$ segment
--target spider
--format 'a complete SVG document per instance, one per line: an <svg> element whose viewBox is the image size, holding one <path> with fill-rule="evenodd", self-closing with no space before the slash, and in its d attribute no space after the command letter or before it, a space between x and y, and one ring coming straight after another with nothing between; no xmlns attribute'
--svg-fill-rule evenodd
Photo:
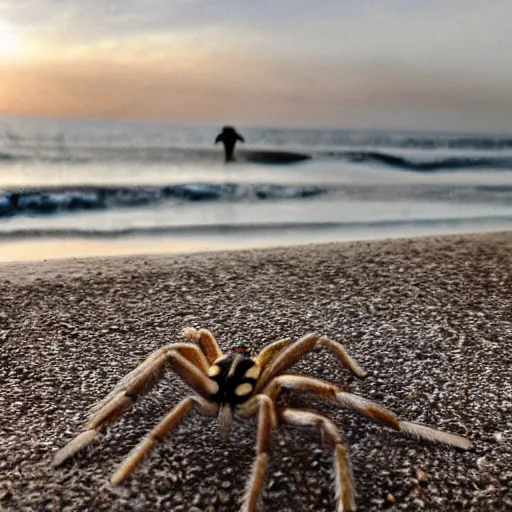
<svg viewBox="0 0 512 512"><path fill-rule="evenodd" d="M193 410L206 415L218 417L220 435L227 438L233 417L243 419L257 416L258 425L257 430L256 454L242 507L242 512L253 512L257 507L269 461L269 447L272 433L281 423L302 426L314 426L321 429L324 447L333 455L337 511L354 511L356 507L354 482L347 448L341 430L329 419L313 411L296 409L278 404L277 400L282 388L312 392L365 415L378 423L405 434L444 443L466 450L472 448L472 443L466 438L418 424L400 420L395 414L375 403L345 391L326 381L309 376L284 373L315 348L322 347L331 351L352 374L363 379L366 374L339 343L317 334L309 334L295 341L289 338L281 339L268 345L256 357L250 358L246 348L240 347L225 356L209 330L188 328L184 332L185 342L170 344L155 351L141 364L121 380L109 395L97 404L84 430L55 454L52 465L58 466L94 440L102 428L115 420L149 390L162 376L168 364L195 393L181 400L133 450L110 478L113 485L120 484L133 472L150 449L159 443Z"/></svg>

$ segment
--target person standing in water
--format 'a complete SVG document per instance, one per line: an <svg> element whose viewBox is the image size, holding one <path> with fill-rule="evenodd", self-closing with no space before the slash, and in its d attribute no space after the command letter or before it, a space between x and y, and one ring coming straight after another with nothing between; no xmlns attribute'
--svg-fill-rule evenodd
<svg viewBox="0 0 512 512"><path fill-rule="evenodd" d="M215 140L215 144L221 141L224 145L225 153L225 161L227 162L234 161L234 149L237 141L245 142L244 138L236 131L234 127L230 126L224 126L221 133L217 136Z"/></svg>

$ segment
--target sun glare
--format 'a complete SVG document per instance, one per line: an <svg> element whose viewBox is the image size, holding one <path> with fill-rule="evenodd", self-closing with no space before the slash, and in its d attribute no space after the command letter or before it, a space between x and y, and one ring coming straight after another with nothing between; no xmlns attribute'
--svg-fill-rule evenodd
<svg viewBox="0 0 512 512"><path fill-rule="evenodd" d="M20 46L18 38L11 27L7 23L0 19L0 57L6 57L11 56L17 52Z"/></svg>

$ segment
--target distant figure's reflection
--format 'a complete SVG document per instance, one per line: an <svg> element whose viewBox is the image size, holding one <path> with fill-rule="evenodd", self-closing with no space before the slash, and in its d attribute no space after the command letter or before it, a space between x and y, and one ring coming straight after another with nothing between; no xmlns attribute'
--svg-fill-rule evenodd
<svg viewBox="0 0 512 512"><path fill-rule="evenodd" d="M234 160L234 149L237 141L245 142L244 138L236 131L234 127L229 126L225 126L220 134L215 138L215 144L221 141L224 145L225 153L225 161L229 162Z"/></svg>

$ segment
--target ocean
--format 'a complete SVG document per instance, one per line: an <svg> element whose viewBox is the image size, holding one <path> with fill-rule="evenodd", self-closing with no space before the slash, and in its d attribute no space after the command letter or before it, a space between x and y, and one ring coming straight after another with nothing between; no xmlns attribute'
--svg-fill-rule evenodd
<svg viewBox="0 0 512 512"><path fill-rule="evenodd" d="M222 147L213 145L220 125L184 125L160 122L0 118L0 261L39 259L60 257L200 251L306 243L507 229L512 228L512 135L503 135L370 131L237 126L246 142L236 147L237 162L224 163Z"/></svg>

